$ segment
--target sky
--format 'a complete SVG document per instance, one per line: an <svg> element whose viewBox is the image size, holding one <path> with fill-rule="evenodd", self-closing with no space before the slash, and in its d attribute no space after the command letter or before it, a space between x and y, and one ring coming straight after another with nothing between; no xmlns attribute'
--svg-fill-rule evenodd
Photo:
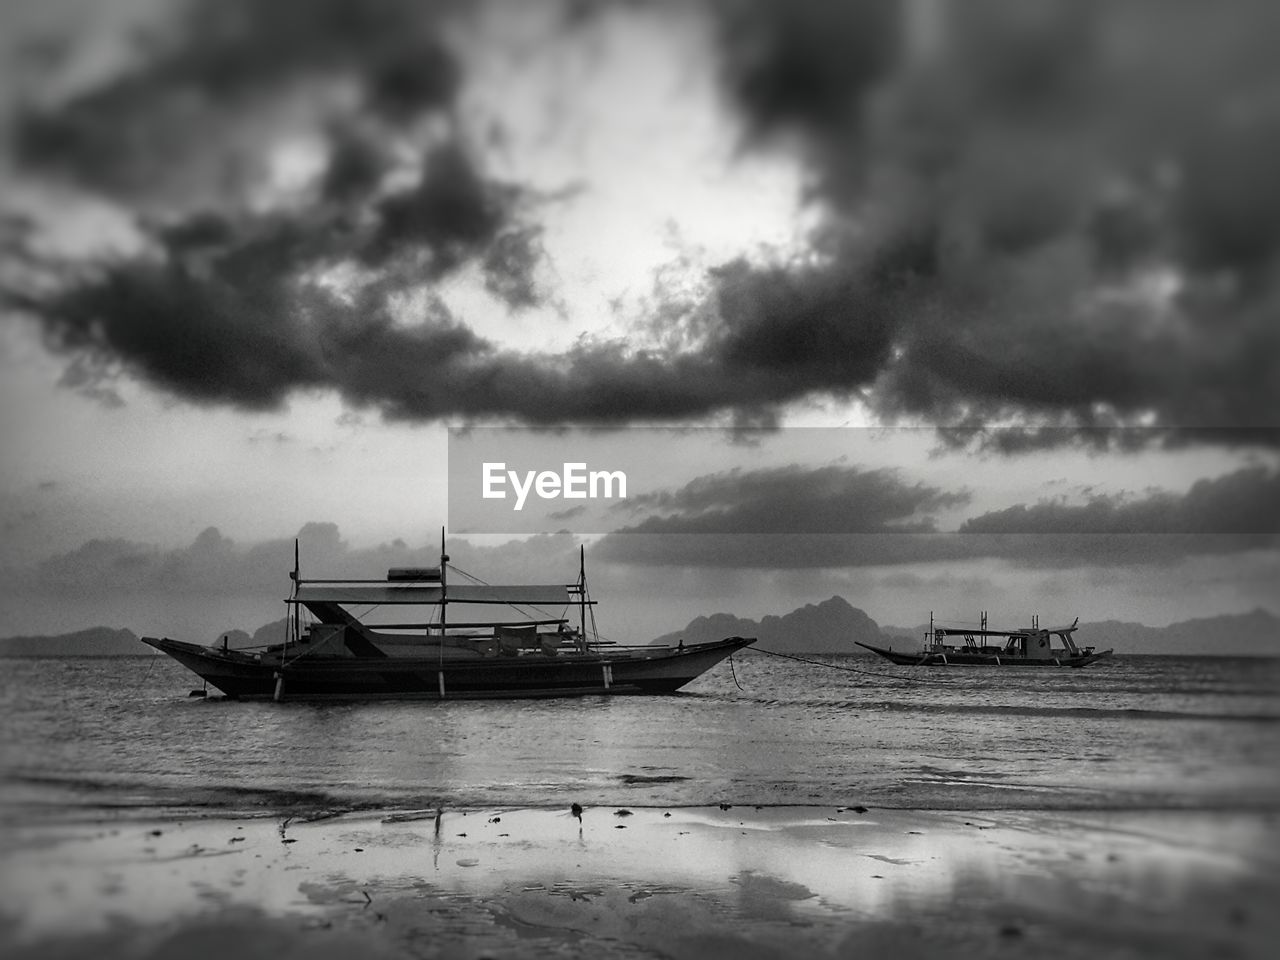
<svg viewBox="0 0 1280 960"><path fill-rule="evenodd" d="M490 581L573 580L584 544L603 630L639 642L714 611L758 618L840 594L885 625L992 615L992 622L1128 619L1152 624L1280 606L1280 93L1272 42L1280 10L1264 0L1209 6L1187 0L901 2L582 0L534 3L385 0L10 0L0 11L0 635L58 633L104 624L199 641L279 617L296 536L306 573L363 576L437 555L443 526L454 562ZM528 471L582 462L629 475L625 500L531 502L528 514L482 498L479 465L494 458Z"/></svg>

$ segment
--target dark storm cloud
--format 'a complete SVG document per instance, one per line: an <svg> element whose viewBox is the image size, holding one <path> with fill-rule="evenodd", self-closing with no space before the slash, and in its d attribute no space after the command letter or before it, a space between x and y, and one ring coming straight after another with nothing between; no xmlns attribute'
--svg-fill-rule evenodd
<svg viewBox="0 0 1280 960"><path fill-rule="evenodd" d="M275 407L297 388L332 388L355 405L376 407L392 418L424 419L446 415L512 415L534 422L621 421L630 417L685 418L705 412L726 395L745 405L784 397L786 379L766 363L767 350L758 340L767 327L723 332L713 354L676 356L632 351L623 343L582 341L563 355L519 354L476 334L433 299L393 316L388 293L400 290L396 272L349 295L309 282L305 272L356 244L340 223L327 219L257 218L252 224L202 216L169 229L159 238L164 254L106 264L89 277L51 295L10 298L42 316L49 344L73 356L80 390L97 389L120 367L187 400L257 409ZM427 250L426 269L443 268L434 256L454 257L451 238ZM531 296L517 271L503 273L512 300ZM518 240L508 254L528 265ZM821 346L800 344L794 350L821 352ZM413 259L407 239L398 254ZM409 267L420 276L422 264L413 260Z"/></svg>
<svg viewBox="0 0 1280 960"><path fill-rule="evenodd" d="M595 549L602 559L629 564L761 568L852 567L999 559L1037 568L1169 564L1197 555L1230 555L1259 550L1274 551L1280 543L1280 473L1256 466L1216 478L1197 481L1184 495L1155 491L1136 497L1094 497L1079 506L1057 501L1011 507L970 518L955 532L938 532L922 512L964 504L968 497L909 482L893 471L831 467L812 469L793 467L752 472L738 471L702 478L674 491L632 499L650 517L605 537Z"/></svg>
<svg viewBox="0 0 1280 960"><path fill-rule="evenodd" d="M780 3L751 0L728 0L717 4L724 50L726 87L752 121L753 133L761 136L790 127L857 130L864 97L895 70L900 53L904 25L898 0L867 0L855 3L833 4L820 0Z"/></svg>
<svg viewBox="0 0 1280 960"><path fill-rule="evenodd" d="M292 113L302 108L290 98L317 96L325 85L353 84L367 109L404 121L424 111L450 109L461 69L438 35L440 20L454 3L410 0L225 0L197 0L177 8L173 22L153 25L135 64L62 102L22 106L15 125L14 142L18 161L42 172L58 172L93 189L134 198L149 196L174 183L189 189L191 168L203 169L208 157L224 165L212 175L219 179L239 177L238 165L250 162L256 121L286 105Z"/></svg>
<svg viewBox="0 0 1280 960"><path fill-rule="evenodd" d="M923 484L906 482L896 469L865 470L841 466L810 468L791 466L754 471L735 470L700 477L674 491L635 496L627 500L627 509L649 512L649 518L618 533L912 533L931 532L935 525L928 512L967 503L968 494L946 492Z"/></svg>
<svg viewBox="0 0 1280 960"><path fill-rule="evenodd" d="M712 367L730 380L751 375L758 383L762 402L782 402L794 396L796 379L802 376L812 389L841 393L874 375L890 351L893 320L889 309L861 284L823 270L753 269L741 260L719 268L715 273L719 315L723 321L718 336L711 337L708 348ZM727 392L732 389L726 383L719 388Z"/></svg>
<svg viewBox="0 0 1280 960"><path fill-rule="evenodd" d="M488 290L516 309L541 302L536 276L542 255L538 228L524 219L522 188L486 178L451 118L463 68L441 40L442 16L452 5L390 1L194 3L129 69L64 101L21 110L13 134L17 157L33 175L60 176L133 205L147 248L139 254L61 263L32 255L32 224L5 236L5 248L26 270L5 272L4 301L42 320L48 344L72 357L65 383L96 397L111 394L104 383L123 370L187 400L257 409L276 405L297 388L333 388L349 398L417 418L467 410L467 396L441 403L466 358L492 364L499 350L450 318L433 297L401 327L391 318L392 301L474 261ZM237 190L255 180L269 122L306 127L311 120L328 154L312 199L264 211L244 203ZM424 115L443 119L406 186L403 153L393 149ZM364 271L343 291L323 282L325 272L340 266ZM342 85L356 88L356 107L324 99ZM398 168L397 188L384 186ZM313 119L305 104L319 103Z"/></svg>
<svg viewBox="0 0 1280 960"><path fill-rule="evenodd" d="M320 186L321 199L341 204L357 202L374 193L392 165L392 159L374 131L365 131L353 125L336 125L329 131L330 147L327 162Z"/></svg>
<svg viewBox="0 0 1280 960"><path fill-rule="evenodd" d="M1141 497L1097 496L1078 506L1059 501L1043 501L1031 506L1021 504L966 520L959 530L963 533L1066 534L1084 533L1153 534L1219 534L1258 535L1265 542L1274 542L1280 531L1280 473L1259 466L1242 469L1226 476L1199 480L1182 496L1160 491Z"/></svg>
<svg viewBox="0 0 1280 960"><path fill-rule="evenodd" d="M394 121L401 122L411 120L425 108L450 106L460 86L460 67L437 37L426 37L415 43L407 44L376 60L374 67L367 75L365 86L368 107Z"/></svg>
<svg viewBox="0 0 1280 960"><path fill-rule="evenodd" d="M133 260L91 265L52 292L11 298L42 319L61 350L94 357L103 373L123 368L187 399L255 407L277 402L295 389L320 386L396 417L501 416L537 423L690 419L723 412L767 420L785 403L811 397L864 398L879 415L964 428L1014 424L991 448L1004 452L1076 438L1074 428L1123 428L1084 436L1110 446L1181 442L1280 443L1280 187L1280 63L1272 50L1280 9L1266 0L1216 4L1146 0L935 3L708 0L726 106L744 123L744 150L798 150L808 168L810 199L825 218L808 255L783 266L727 262L709 274L709 298L691 311L661 310L650 345L585 338L562 353L519 353L482 338L433 305L395 324L390 304L407 291L473 264L484 287L514 310L543 301L536 270L544 255L534 202L521 185L490 179L455 107L468 67L444 40L454 4L239 1L194 4L191 15L152 40L136 65L58 102L24 106L14 129L18 157L34 175L60 175L160 216L153 249ZM312 124L328 150L313 197L288 211L230 215L214 205L232 187L261 178L263 133L276 124ZM409 178L387 143L427 117L439 123ZM365 271L353 296L317 284L317 277L333 266ZM593 16L575 7L569 32ZM949 433L983 443L987 433Z"/></svg>
<svg viewBox="0 0 1280 960"><path fill-rule="evenodd" d="M6 276L9 298L46 320L54 343L71 350L89 346L181 396L255 406L263 399L258 379L273 379L280 395L312 383L315 366L298 358L324 349L323 332L305 327L318 293L316 272L347 262L386 269L374 288L387 297L408 286L413 269L429 281L478 258L484 279L497 295L521 307L538 301L533 276L541 258L535 231L515 208L524 193L516 186L486 179L452 119L463 68L439 36L452 4L381 0L266 3L192 3L140 51L138 62L60 101L19 106L11 138L17 160L29 176L60 177L130 205L153 248L133 258L86 264L42 264L57 282L31 283L15 296L16 278ZM268 212L245 202L245 193L261 183L276 128L319 138L327 157L313 199ZM445 124L430 138L411 185L385 190L384 181L405 160L391 148L411 135L421 117L436 117ZM160 316L193 328L154 339L129 335L138 324L153 331ZM181 370L197 354L208 379L228 373L226 386L215 392ZM9 254L31 250L25 234L4 240ZM277 361L278 368L264 376L244 376L246 368ZM75 333L86 325L98 331L89 339ZM235 291L247 278L250 291Z"/></svg>
<svg viewBox="0 0 1280 960"><path fill-rule="evenodd" d="M151 382L191 400L260 408L276 405L293 386L316 382L321 372L321 357L307 348L300 317L287 285L261 276L256 265L239 259L223 265L214 278L200 276L178 263L129 262L107 269L99 278L75 286L50 301L42 302L49 342L62 351L75 353L103 375L111 375L118 358Z"/></svg>
<svg viewBox="0 0 1280 960"><path fill-rule="evenodd" d="M1072 444L1091 449L1133 452L1157 446L1175 449L1201 444L1216 444L1238 447L1280 447L1280 427L1225 427L1067 426L1041 426L1032 427L939 427L934 431L945 447L975 449L983 452L1007 455L1024 454Z"/></svg>
<svg viewBox="0 0 1280 960"><path fill-rule="evenodd" d="M376 205L377 227L363 254L372 265L380 265L394 255L425 249L433 252L436 263L432 264L433 272L444 272L455 267L491 241L507 219L513 190L506 190L484 181L465 152L455 145L448 145L431 153L426 159L419 180L414 187L382 198Z"/></svg>
<svg viewBox="0 0 1280 960"><path fill-rule="evenodd" d="M891 350L873 378L855 374L845 386L865 385L880 412L972 426L999 420L1054 426L1120 426L1145 413L1169 428L1201 428L1195 439L1276 444L1275 411L1280 408L1280 197L1272 170L1280 157L1280 69L1269 47L1280 18L1272 4L1231 3L1229 17L1196 3L1101 3L846 4L725 0L725 89L756 130L799 132L814 172L816 196L853 225L845 239L827 239L828 267L891 320ZM1176 285L1162 299L1132 295L1144 273L1148 283L1163 275ZM1167 433L1093 435L1122 445L1169 438ZM1068 432L1046 432L1036 439L1063 441Z"/></svg>

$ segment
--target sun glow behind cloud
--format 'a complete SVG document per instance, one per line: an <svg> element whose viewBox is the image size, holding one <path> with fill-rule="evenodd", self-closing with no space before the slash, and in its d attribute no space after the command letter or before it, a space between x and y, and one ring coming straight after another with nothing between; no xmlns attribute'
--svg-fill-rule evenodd
<svg viewBox="0 0 1280 960"><path fill-rule="evenodd" d="M514 312L504 310L465 274L447 284L443 300L480 331L518 349L562 351L585 334L604 338L624 336L645 347L648 312L678 284L707 296L706 270L741 254L758 261L792 259L802 251L816 214L802 200L803 167L792 154L743 155L741 124L723 107L707 18L697 9L676 12L680 27L673 29L671 11L618 5L566 31L554 5L531 5L491 12L465 40L470 79L463 92L463 111L486 139L492 174L530 186L538 203L545 260L539 278L550 293L548 304Z"/></svg>

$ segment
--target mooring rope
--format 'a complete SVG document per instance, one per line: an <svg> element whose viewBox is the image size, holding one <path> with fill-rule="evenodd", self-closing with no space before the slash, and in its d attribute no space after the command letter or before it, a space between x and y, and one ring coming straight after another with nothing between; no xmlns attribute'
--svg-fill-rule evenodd
<svg viewBox="0 0 1280 960"><path fill-rule="evenodd" d="M132 692L136 693L141 686L147 681L155 665L156 660L163 659L161 655L157 654L153 654L151 661L148 665L147 669L141 678L135 681L132 688Z"/></svg>
<svg viewBox="0 0 1280 960"><path fill-rule="evenodd" d="M927 678L913 677L866 670L853 667L842 666L799 656L781 653L753 647L745 647L745 652L761 654L805 663L843 672L851 672L883 679L891 679L922 683L949 683L951 678Z"/></svg>
<svg viewBox="0 0 1280 960"><path fill-rule="evenodd" d="M731 675L735 684L739 690L745 692L744 688L741 685L736 676L736 671L733 660L733 654L731 653L728 660L731 670Z"/></svg>

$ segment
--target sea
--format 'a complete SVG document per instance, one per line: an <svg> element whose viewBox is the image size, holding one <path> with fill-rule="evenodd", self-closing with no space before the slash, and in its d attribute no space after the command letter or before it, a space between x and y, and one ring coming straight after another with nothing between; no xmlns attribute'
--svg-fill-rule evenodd
<svg viewBox="0 0 1280 960"><path fill-rule="evenodd" d="M601 805L667 807L716 804L850 806L935 810L1280 810L1280 659L1118 655L1083 669L911 668L853 656L780 657L741 651L675 695L494 701L334 703L256 703L193 695L203 685L167 657L0 660L0 824L164 818L333 815L364 810L405 813L444 808L548 808Z"/></svg>

